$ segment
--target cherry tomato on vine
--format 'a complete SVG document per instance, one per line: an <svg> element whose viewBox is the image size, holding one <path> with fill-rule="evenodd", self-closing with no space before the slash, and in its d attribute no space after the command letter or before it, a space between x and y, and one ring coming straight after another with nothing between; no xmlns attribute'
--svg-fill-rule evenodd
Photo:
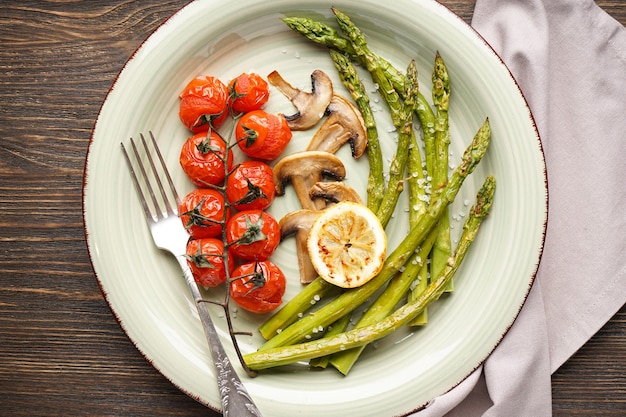
<svg viewBox="0 0 626 417"><path fill-rule="evenodd" d="M201 132L194 135L185 142L182 147L180 157L180 163L183 170L187 175L197 186L204 187L208 185L219 185L224 181L225 175L224 161L226 154L226 144L218 134L211 130L210 132ZM232 170L232 152L230 150L228 160L228 170Z"/></svg>
<svg viewBox="0 0 626 417"><path fill-rule="evenodd" d="M221 81L217 77L203 75L197 77L190 81L180 94L179 115L180 119L187 128L194 132L205 131L212 127L217 128L222 124L228 115L227 101L229 96L229 88Z"/></svg>
<svg viewBox="0 0 626 417"><path fill-rule="evenodd" d="M262 210L246 210L233 215L226 224L226 239L232 253L242 259L247 260L265 260L274 252L280 242L280 228L279 224L274 217Z"/></svg>
<svg viewBox="0 0 626 417"><path fill-rule="evenodd" d="M268 113L263 110L254 110L243 115L239 120L236 126L236 139L241 150L247 155L251 157L266 160L272 160L278 157L286 147L292 138L292 133L283 114L274 114Z"/></svg>
<svg viewBox="0 0 626 417"><path fill-rule="evenodd" d="M216 190L208 188L202 188L193 190L184 197L179 206L179 211L181 220L193 239L216 237L221 236L225 207L223 194Z"/></svg>
<svg viewBox="0 0 626 417"><path fill-rule="evenodd" d="M241 265L232 274L233 280L230 285L230 295L233 301L243 308L252 312L261 314L269 312L275 309L282 304L282 298L285 292L286 282L284 274L275 264L268 260L264 261L252 262Z"/></svg>
<svg viewBox="0 0 626 417"><path fill-rule="evenodd" d="M276 194L272 170L270 166L262 161L252 160L247 160L238 165L230 174L226 183L226 195L228 200L237 210L266 209L271 204L274 199Z"/></svg>
<svg viewBox="0 0 626 417"><path fill-rule="evenodd" d="M238 76L229 82L229 87L231 104L231 108L237 112L244 113L260 109L265 105L269 98L269 87L267 82L259 75L255 73L243 73Z"/></svg>
<svg viewBox="0 0 626 417"><path fill-rule="evenodd" d="M224 258L224 246L221 239L209 238L204 239L190 240L187 245L185 256L190 267L195 281L200 285L204 287L214 287L219 285L225 281L227 276ZM228 256L228 273L234 269L234 262L233 257Z"/></svg>

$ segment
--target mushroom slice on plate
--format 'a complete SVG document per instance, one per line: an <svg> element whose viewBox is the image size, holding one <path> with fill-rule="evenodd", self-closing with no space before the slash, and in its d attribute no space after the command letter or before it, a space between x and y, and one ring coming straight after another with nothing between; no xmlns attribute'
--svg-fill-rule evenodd
<svg viewBox="0 0 626 417"><path fill-rule="evenodd" d="M346 174L345 166L339 158L331 153L318 151L303 151L287 155L278 161L273 168L273 177L277 195L283 195L285 191L285 184L291 182L302 207L306 209L317 210L324 208L325 204L325 199L320 199L312 200L309 195L310 188L325 177L331 177L337 180L342 180Z"/></svg>
<svg viewBox="0 0 626 417"><path fill-rule="evenodd" d="M340 181L327 181L325 182L319 182L314 184L309 191L309 196L313 199L322 198L333 203L337 203L343 201L349 201L361 204L364 204L360 196L356 190L345 183Z"/></svg>
<svg viewBox="0 0 626 417"><path fill-rule="evenodd" d="M293 130L306 130L316 125L324 115L333 95L333 89L332 82L326 73L320 70L316 70L311 74L312 92L306 92L294 87L290 84L276 71L271 72L268 76L268 81L290 100L297 110L296 114L290 115L285 115L289 127Z"/></svg>
<svg viewBox="0 0 626 417"><path fill-rule="evenodd" d="M311 140L307 149L324 151L334 153L345 143L349 142L351 146L352 156L357 159L364 154L367 147L367 135L364 121L359 110L349 101L340 95L334 95L327 109L328 118L324 121Z"/></svg>
<svg viewBox="0 0 626 417"><path fill-rule="evenodd" d="M279 222L281 233L281 240L293 234L295 235L297 256L300 274L300 281L302 285L307 284L314 280L318 275L310 260L307 248L307 240L309 231L313 223L319 215L320 211L305 209L301 209L286 214Z"/></svg>

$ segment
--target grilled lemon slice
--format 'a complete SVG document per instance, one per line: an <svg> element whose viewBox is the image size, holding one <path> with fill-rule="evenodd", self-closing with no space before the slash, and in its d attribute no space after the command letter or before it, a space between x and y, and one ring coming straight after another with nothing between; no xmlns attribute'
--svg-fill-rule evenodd
<svg viewBox="0 0 626 417"><path fill-rule="evenodd" d="M351 202L339 202L322 211L311 227L307 241L307 247L313 266L321 277L331 283L343 288L354 288L363 285L377 274L381 269L385 260L387 244L387 238L383 227L375 214L364 205Z"/></svg>

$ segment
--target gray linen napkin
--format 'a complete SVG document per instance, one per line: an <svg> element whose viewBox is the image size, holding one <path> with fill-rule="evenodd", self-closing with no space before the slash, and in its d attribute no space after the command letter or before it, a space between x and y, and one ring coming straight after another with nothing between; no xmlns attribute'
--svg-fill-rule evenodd
<svg viewBox="0 0 626 417"><path fill-rule="evenodd" d="M477 0L472 25L503 59L520 85L535 117L545 153L549 188L549 218L544 252L535 284L517 320L502 342L483 365L458 386L435 400L415 417L453 416L540 417L552 415L550 376L618 311L626 301L626 115L626 29L590 0Z"/></svg>

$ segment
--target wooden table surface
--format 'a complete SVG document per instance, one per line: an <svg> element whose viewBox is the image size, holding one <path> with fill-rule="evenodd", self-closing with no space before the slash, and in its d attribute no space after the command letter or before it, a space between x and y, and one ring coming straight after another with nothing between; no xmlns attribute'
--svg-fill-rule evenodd
<svg viewBox="0 0 626 417"><path fill-rule="evenodd" d="M181 0L47 0L4 0L0 6L0 416L56 416L65 415L114 416L219 416L182 393L152 367L131 343L114 318L99 289L91 265L84 238L81 200L83 167L91 132L100 107L114 79L130 55L155 28L188 1ZM622 309L553 376L554 414L560 416L626 416L626 308ZM472 17L474 0L447 0L442 2L468 22ZM597 1L622 24L626 23L626 1Z"/></svg>

